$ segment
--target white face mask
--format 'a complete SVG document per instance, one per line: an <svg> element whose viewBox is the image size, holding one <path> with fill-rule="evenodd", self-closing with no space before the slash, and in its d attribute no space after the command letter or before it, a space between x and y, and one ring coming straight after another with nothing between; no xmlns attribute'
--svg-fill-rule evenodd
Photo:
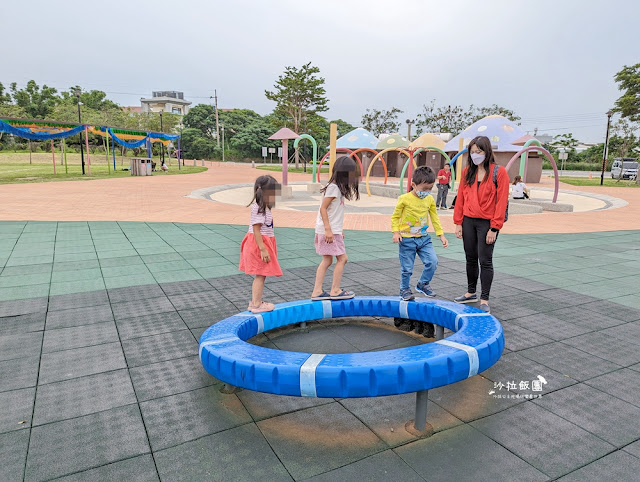
<svg viewBox="0 0 640 482"><path fill-rule="evenodd" d="M485 159L485 154L473 153L471 153L471 158L473 163L477 166L483 163Z"/></svg>

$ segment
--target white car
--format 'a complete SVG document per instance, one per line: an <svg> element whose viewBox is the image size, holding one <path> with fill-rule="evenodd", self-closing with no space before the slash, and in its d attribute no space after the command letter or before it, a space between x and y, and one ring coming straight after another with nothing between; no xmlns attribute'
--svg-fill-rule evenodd
<svg viewBox="0 0 640 482"><path fill-rule="evenodd" d="M632 158L626 158L622 159L615 159L612 165L611 171L611 175L612 179L616 179L620 178L625 179L636 179L638 172L638 163L636 159Z"/></svg>

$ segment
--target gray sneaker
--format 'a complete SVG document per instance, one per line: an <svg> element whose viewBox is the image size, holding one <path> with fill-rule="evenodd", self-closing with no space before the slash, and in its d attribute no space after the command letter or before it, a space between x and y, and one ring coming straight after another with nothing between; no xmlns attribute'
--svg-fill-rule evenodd
<svg viewBox="0 0 640 482"><path fill-rule="evenodd" d="M457 303L474 303L478 301L478 297L476 293L475 293L470 296L469 296L462 295L453 299Z"/></svg>
<svg viewBox="0 0 640 482"><path fill-rule="evenodd" d="M490 314L490 308L489 304L480 304L479 309L487 313L488 314Z"/></svg>
<svg viewBox="0 0 640 482"><path fill-rule="evenodd" d="M405 289L401 290L400 295L400 299L403 301L411 301L415 299L415 297L412 292L410 288Z"/></svg>

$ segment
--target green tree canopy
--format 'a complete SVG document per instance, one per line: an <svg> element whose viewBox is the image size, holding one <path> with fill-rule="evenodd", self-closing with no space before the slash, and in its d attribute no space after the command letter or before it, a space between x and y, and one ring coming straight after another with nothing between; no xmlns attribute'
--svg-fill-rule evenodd
<svg viewBox="0 0 640 482"><path fill-rule="evenodd" d="M329 122L332 123L337 123L338 137L342 136L355 129L355 126L354 126L347 122L341 119L337 119L339 120L333 120Z"/></svg>
<svg viewBox="0 0 640 482"><path fill-rule="evenodd" d="M18 89L16 82L12 83L11 88L12 96L15 104L23 108L28 117L36 119L46 119L51 113L60 99L55 88L44 85L40 88L34 80L30 80L27 84L24 89Z"/></svg>
<svg viewBox="0 0 640 482"><path fill-rule="evenodd" d="M451 133L455 136L467 127L477 121L489 115L501 115L512 121L516 121L520 119L514 111L496 104L484 107L477 107L471 104L468 108L458 105L436 106L436 101L431 99L430 103L423 105L422 110L417 116L416 128L419 134L427 132L446 132Z"/></svg>
<svg viewBox="0 0 640 482"><path fill-rule="evenodd" d="M624 66L622 70L617 73L614 78L618 85L618 89L624 92L622 96L617 99L615 103L615 110L620 113L623 117L628 117L634 121L640 121L640 63L630 66Z"/></svg>
<svg viewBox="0 0 640 482"><path fill-rule="evenodd" d="M216 133L215 112L213 106L206 104L198 104L189 110L189 111L183 118L183 122L186 128L199 130L202 135L211 139L215 139Z"/></svg>
<svg viewBox="0 0 640 482"><path fill-rule="evenodd" d="M367 109L366 110L362 117L361 123L362 127L370 131L376 136L378 136L383 133L394 133L399 131L400 127L400 123L398 120L398 115L404 112L397 107L393 107L389 110Z"/></svg>

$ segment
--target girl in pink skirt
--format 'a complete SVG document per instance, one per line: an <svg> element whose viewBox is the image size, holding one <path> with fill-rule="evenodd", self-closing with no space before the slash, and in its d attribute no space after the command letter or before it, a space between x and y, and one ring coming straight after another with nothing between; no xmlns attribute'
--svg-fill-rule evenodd
<svg viewBox="0 0 640 482"><path fill-rule="evenodd" d="M315 244L316 252L323 257L317 270L315 284L312 294L311 300L319 300L330 299L334 300L354 298L355 294L340 287L343 271L348 259L346 253L343 231L344 215L344 199L351 200L359 200L358 179L355 160L344 155L335 162L329 183L322 189L323 199L317 217L315 232ZM333 272L333 279L331 288L328 292L323 289L323 282L328 268L332 265L334 255L336 259L336 265Z"/></svg>
<svg viewBox="0 0 640 482"><path fill-rule="evenodd" d="M252 286L252 298L247 309L254 313L272 311L275 306L262 300L265 281L267 276L282 276L282 272L277 259L277 249L273 225L273 220L271 209L275 204L275 196L279 187L277 182L271 175L264 175L256 179L254 186L254 196L251 204L251 213L249 229L241 244L241 253L239 269L247 274L255 276Z"/></svg>

